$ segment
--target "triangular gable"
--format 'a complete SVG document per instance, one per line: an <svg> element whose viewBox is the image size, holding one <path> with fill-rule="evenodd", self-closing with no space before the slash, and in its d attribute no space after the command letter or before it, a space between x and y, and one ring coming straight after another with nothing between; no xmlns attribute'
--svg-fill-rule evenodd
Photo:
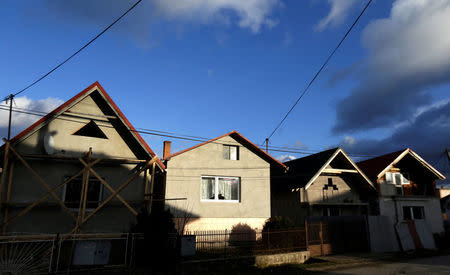
<svg viewBox="0 0 450 275"><path fill-rule="evenodd" d="M18 143L37 131L49 123L57 117L66 112L73 106L97 90L101 96L104 100L111 108L117 116L122 124L130 131L131 135L149 156L153 157L157 155L153 151L136 130L131 124L115 103L98 82L95 82L88 87L84 90L73 97L43 117L20 133L11 139L12 144ZM157 162L158 166L163 170L166 169L164 165L158 157Z"/></svg>
<svg viewBox="0 0 450 275"><path fill-rule="evenodd" d="M391 168L407 155L409 154L410 155L414 158L426 168L434 174L436 175L438 179L443 180L445 179L445 176L424 160L416 153L409 148L407 148L383 169L377 176L377 179L381 177Z"/></svg>
<svg viewBox="0 0 450 275"><path fill-rule="evenodd" d="M226 136L230 136L241 141L243 145L244 145L248 148L253 150L256 154L270 163L274 164L278 166L283 169L286 169L286 166L282 163L263 150L253 143L247 139L242 135L236 131L231 131L233 132L230 132L210 140L204 142L176 153L172 154L165 159L169 160L174 157L181 154L207 144L213 142Z"/></svg>
<svg viewBox="0 0 450 275"><path fill-rule="evenodd" d="M304 158L307 163L308 158L314 157L314 155L319 157L323 155L323 158L320 158L320 162L317 162L317 166L316 171L312 171L313 175L308 181L305 186L305 189L308 189L313 183L339 154L342 154L345 158L355 169L367 182L371 187L375 189L375 187L371 181L347 155L341 148L335 148L310 156ZM289 162L295 162L295 160Z"/></svg>

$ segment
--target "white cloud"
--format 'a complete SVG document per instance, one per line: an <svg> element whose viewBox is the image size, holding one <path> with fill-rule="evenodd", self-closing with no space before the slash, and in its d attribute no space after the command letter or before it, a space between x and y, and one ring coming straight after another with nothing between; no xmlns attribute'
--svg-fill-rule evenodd
<svg viewBox="0 0 450 275"><path fill-rule="evenodd" d="M331 5L331 9L326 17L321 19L316 26L317 31L322 31L331 25L331 26L335 26L343 22L343 21L347 16L349 12L354 5L357 1L355 0L328 0L329 4Z"/></svg>
<svg viewBox="0 0 450 275"><path fill-rule="evenodd" d="M276 158L276 159L283 163L284 162L296 159L296 157L291 155L281 155L277 157Z"/></svg>
<svg viewBox="0 0 450 275"><path fill-rule="evenodd" d="M32 110L47 113L51 111L63 103L63 101L57 98L50 98L38 100L34 100L24 96L22 97L18 97L14 99L13 108L17 108L17 110L28 112L28 110ZM17 112L13 111L12 116L12 137L16 134L41 118L43 116L39 116ZM3 109L10 107L3 101L0 105L1 106L0 113L0 133L2 136L6 136L8 124L9 115L9 111Z"/></svg>
<svg viewBox="0 0 450 275"><path fill-rule="evenodd" d="M365 130L366 129L391 127L401 121L407 120L410 116L414 114L419 106L429 105L432 101L429 90L440 85L450 83L450 37L447 32L450 25L450 0L397 0L393 4L389 17L375 20L364 29L362 39L363 45L370 51L360 74L360 83L351 91L350 95L342 100L337 107L337 122L333 130L337 133Z"/></svg>
<svg viewBox="0 0 450 275"><path fill-rule="evenodd" d="M216 21L225 24L230 24L237 16L237 25L242 28L250 29L254 33L258 33L263 26L271 28L277 24L276 20L270 17L272 10L281 4L280 0L192 0L154 0L153 3L156 8L159 15L172 20L183 20L193 22L208 23Z"/></svg>

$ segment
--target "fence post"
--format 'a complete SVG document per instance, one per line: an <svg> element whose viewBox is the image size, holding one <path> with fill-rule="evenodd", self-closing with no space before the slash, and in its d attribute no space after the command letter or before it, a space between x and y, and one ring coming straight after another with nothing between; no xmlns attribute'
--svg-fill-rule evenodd
<svg viewBox="0 0 450 275"><path fill-rule="evenodd" d="M320 239L321 255L322 256L324 255L323 244L323 224L321 220L320 222L320 229L319 233Z"/></svg>
<svg viewBox="0 0 450 275"><path fill-rule="evenodd" d="M309 239L308 232L308 223L306 219L305 220L305 240L306 250L308 250L308 237Z"/></svg>

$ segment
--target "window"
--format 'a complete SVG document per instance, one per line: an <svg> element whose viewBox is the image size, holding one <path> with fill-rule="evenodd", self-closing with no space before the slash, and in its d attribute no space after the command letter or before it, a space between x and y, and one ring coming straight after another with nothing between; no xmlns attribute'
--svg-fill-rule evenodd
<svg viewBox="0 0 450 275"><path fill-rule="evenodd" d="M236 177L222 177L206 176L201 178L201 200L228 201L240 201L240 179Z"/></svg>
<svg viewBox="0 0 450 275"><path fill-rule="evenodd" d="M239 160L239 148L238 146L228 145L223 145L223 157L224 159L233 160Z"/></svg>
<svg viewBox="0 0 450 275"><path fill-rule="evenodd" d="M73 135L98 138L107 139L107 137L104 133L99 127L92 119L91 121L73 133Z"/></svg>
<svg viewBox="0 0 450 275"><path fill-rule="evenodd" d="M80 177L73 180L65 186L64 201L67 207L71 209L79 209L81 196L81 192L83 180L84 178ZM101 200L101 196L102 192L101 183L98 179L94 178L89 178L87 197L86 209L92 209L97 208ZM67 176L65 180L70 179Z"/></svg>
<svg viewBox="0 0 450 275"><path fill-rule="evenodd" d="M402 185L404 184L408 184L410 183L409 179L409 175L405 173L397 173L387 172L386 175L386 183L395 185L397 195L403 195L403 189Z"/></svg>
<svg viewBox="0 0 450 275"><path fill-rule="evenodd" d="M425 217L424 211L424 207L418 206L404 206L403 209L403 219L406 220L413 220L424 219Z"/></svg>

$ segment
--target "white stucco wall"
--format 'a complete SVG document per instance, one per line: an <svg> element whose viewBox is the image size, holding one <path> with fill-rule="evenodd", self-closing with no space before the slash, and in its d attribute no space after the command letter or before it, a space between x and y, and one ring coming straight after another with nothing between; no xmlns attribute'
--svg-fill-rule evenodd
<svg viewBox="0 0 450 275"><path fill-rule="evenodd" d="M184 198L188 200L172 201L167 201L165 206L174 209L175 216L180 216L180 212L187 212L192 216L190 230L230 229L236 223L249 223L252 228L261 227L266 219L270 217L270 164L228 135L215 141L196 148L171 158L167 164L166 189L166 198ZM222 201L201 201L200 196L201 176L224 176L240 178L240 202ZM239 160L231 160L223 159L223 144L232 144L239 145Z"/></svg>
<svg viewBox="0 0 450 275"><path fill-rule="evenodd" d="M392 223L395 224L396 220L396 210L395 203L397 207L398 222L404 222L403 213L403 206L420 206L424 207L425 217L425 221L429 224L430 228L433 233L440 233L444 231L442 215L441 212L439 199L431 197L418 198L408 197L397 197L395 201L391 198L380 198L379 201L380 211L380 215L388 216Z"/></svg>

